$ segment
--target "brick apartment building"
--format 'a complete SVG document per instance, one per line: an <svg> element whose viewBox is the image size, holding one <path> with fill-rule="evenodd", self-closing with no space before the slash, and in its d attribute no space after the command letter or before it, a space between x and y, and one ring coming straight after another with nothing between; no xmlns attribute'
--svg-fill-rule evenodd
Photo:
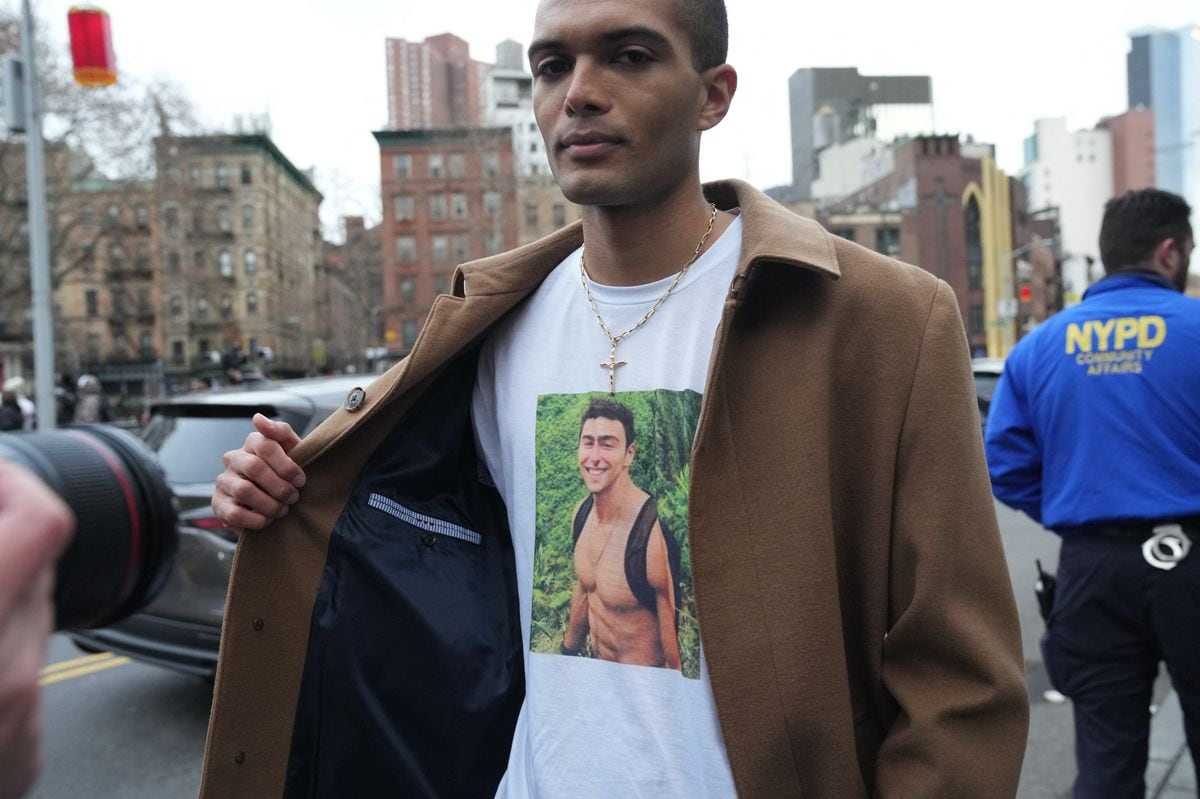
<svg viewBox="0 0 1200 799"><path fill-rule="evenodd" d="M388 95L388 128L393 129L416 129L474 127L484 125L488 74L492 66L470 58L468 42L452 34L446 33L417 42L391 38L385 40Z"/></svg>
<svg viewBox="0 0 1200 799"><path fill-rule="evenodd" d="M213 353L239 352L254 365L280 376L301 375L311 371L314 354L314 278L322 256L318 209L322 197L308 176L283 155L264 133L160 138L155 140L157 223L154 227L154 248L162 265L163 349L168 374L183 374L214 367Z"/></svg>
<svg viewBox="0 0 1200 799"><path fill-rule="evenodd" d="M391 357L401 357L410 350L436 296L450 291L453 272L457 264L514 248L518 243L516 184L511 130L505 127L376 131L375 136L380 148L383 209L381 229L383 261L383 311L385 344Z"/></svg>

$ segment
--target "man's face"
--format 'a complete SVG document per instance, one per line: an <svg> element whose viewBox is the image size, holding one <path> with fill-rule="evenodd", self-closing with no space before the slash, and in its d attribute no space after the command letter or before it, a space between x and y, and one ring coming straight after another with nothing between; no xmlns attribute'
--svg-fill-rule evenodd
<svg viewBox="0 0 1200 799"><path fill-rule="evenodd" d="M581 428L578 451L579 465L581 476L590 493L599 494L612 487L623 475L627 474L636 450L636 445L626 445L625 429L623 424L615 419L601 418L590 418L585 421Z"/></svg>
<svg viewBox="0 0 1200 799"><path fill-rule="evenodd" d="M554 174L566 198L584 205L627 205L662 197L691 179L698 181L699 131L716 123L701 113L706 94L705 81L693 66L689 38L678 22L678 0L543 0L537 13L529 60L534 79L534 109Z"/></svg>

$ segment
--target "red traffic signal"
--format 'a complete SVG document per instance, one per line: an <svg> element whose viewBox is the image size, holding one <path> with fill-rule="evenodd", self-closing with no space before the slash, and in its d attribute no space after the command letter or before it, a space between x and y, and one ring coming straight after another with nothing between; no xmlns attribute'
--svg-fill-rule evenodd
<svg viewBox="0 0 1200 799"><path fill-rule="evenodd" d="M68 19L74 76L76 82L86 87L102 87L114 84L117 79L115 56L113 50L109 15L98 7L71 7L68 13Z"/></svg>
<svg viewBox="0 0 1200 799"><path fill-rule="evenodd" d="M1020 284L1018 291L1018 298L1021 303L1028 303L1032 301L1032 287L1028 284Z"/></svg>

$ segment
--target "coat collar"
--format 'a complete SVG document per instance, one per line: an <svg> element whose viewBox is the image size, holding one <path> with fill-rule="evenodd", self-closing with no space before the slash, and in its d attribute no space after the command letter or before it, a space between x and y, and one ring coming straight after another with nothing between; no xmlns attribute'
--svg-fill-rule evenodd
<svg viewBox="0 0 1200 799"><path fill-rule="evenodd" d="M720 209L740 208L742 213L743 237L739 274L744 275L762 261L814 269L835 279L841 275L830 236L819 223L794 213L746 183L737 179L704 184L705 196ZM454 292L462 296L466 284L471 295L488 295L532 292L559 263L583 243L582 222L576 222L551 235L513 251L467 263L461 266L456 275Z"/></svg>

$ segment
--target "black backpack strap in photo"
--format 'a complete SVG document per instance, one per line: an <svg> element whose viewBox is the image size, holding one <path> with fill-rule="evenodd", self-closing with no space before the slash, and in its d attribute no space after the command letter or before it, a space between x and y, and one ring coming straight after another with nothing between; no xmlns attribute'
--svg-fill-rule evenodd
<svg viewBox="0 0 1200 799"><path fill-rule="evenodd" d="M636 519L627 542L625 554L625 574L632 592L644 607L653 612L657 611L654 588L648 582L647 556L648 542L655 523L659 523L666 547L671 580L674 590L675 628L678 633L681 568L681 554L679 545L665 523L658 515L655 500L651 496L645 502Z"/></svg>

